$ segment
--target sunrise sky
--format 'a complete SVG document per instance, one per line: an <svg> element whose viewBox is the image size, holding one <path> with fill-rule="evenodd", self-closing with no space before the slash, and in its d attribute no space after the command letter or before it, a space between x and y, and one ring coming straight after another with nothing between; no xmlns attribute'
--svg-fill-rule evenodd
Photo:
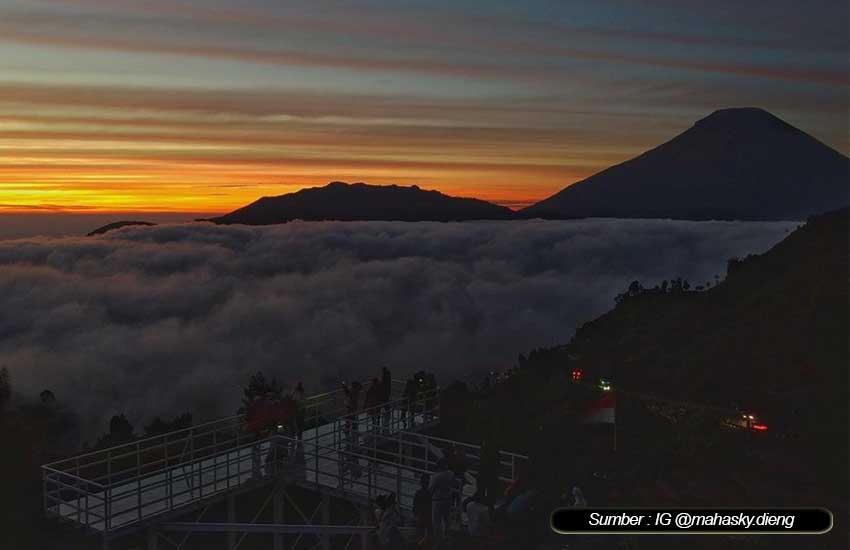
<svg viewBox="0 0 850 550"><path fill-rule="evenodd" d="M777 0L772 2L649 0L575 2L459 1L129 0L0 0L0 212L228 211L264 195L275 195L336 180L410 184L518 207L547 196L573 182L667 140L718 107L761 106L846 154L848 150L848 2Z"/></svg>

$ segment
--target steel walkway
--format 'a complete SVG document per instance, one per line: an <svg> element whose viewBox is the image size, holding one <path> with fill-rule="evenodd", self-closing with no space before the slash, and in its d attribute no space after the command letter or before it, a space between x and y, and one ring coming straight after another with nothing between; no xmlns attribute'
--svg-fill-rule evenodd
<svg viewBox="0 0 850 550"><path fill-rule="evenodd" d="M462 458L473 475L478 465L479 447L421 434L439 422L439 391L420 394L413 403L398 398L383 406L346 416L341 390L306 399L306 428L300 441L282 433L259 439L243 431L241 417L232 417L43 465L44 512L110 538L176 517L213 500L280 480L363 505L380 494L395 493L401 508L410 512L421 474L434 472L437 460L446 452ZM500 476L505 483L513 480L524 456L502 452ZM474 476L469 476L467 485L459 484L458 493L471 493L474 489Z"/></svg>

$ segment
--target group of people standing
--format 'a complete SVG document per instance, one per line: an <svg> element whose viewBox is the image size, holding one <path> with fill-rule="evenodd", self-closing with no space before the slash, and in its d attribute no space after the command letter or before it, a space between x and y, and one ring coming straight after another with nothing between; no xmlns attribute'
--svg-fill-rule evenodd
<svg viewBox="0 0 850 550"><path fill-rule="evenodd" d="M367 412L371 418L372 430L378 432L381 427L381 421L383 417L383 430L389 431L392 418L392 408L390 404L392 392L392 375L387 366L383 366L380 377L376 376L372 378L366 391L362 409L360 405L360 395L362 391L362 385L356 381L349 385L343 381L342 386L345 394L346 404L346 414L355 415L363 411ZM358 423L356 419L349 423L352 430L356 432Z"/></svg>
<svg viewBox="0 0 850 550"><path fill-rule="evenodd" d="M305 399L305 394L302 382L298 382L292 391L282 395L278 395L270 391L263 394L254 396L252 402L247 406L244 427L246 431L253 433L259 437L286 430L299 440L303 437L305 417L304 405Z"/></svg>
<svg viewBox="0 0 850 550"><path fill-rule="evenodd" d="M459 510L466 513L467 534L474 539L487 540L499 533L521 530L530 521L535 490L531 484L527 463L517 463L514 481L506 485L500 478L503 468L498 447L492 440L484 440L481 444L477 461L469 465L465 448L444 448L444 456L438 460L435 471L431 474L422 474L420 487L414 496L413 509L421 548L429 547L437 550L445 547L453 513ZM476 467L474 494L464 499L462 495L468 466ZM575 487L572 492L573 499L570 504L576 506L587 506L581 490Z"/></svg>
<svg viewBox="0 0 850 550"><path fill-rule="evenodd" d="M246 410L244 425L246 431L253 434L258 442L272 434L285 433L297 439L298 443L302 440L305 422L305 394L303 384L299 381L293 390L283 395L277 395L272 392L267 392L261 395L256 395ZM270 444L265 459L266 475L270 475L272 471L272 462L277 458L275 454L284 452L280 445ZM252 468L254 477L261 477L261 454L259 444L255 444L252 453Z"/></svg>
<svg viewBox="0 0 850 550"><path fill-rule="evenodd" d="M445 545L450 528L452 511L459 507L467 466L465 450L458 448L444 449L444 455L438 459L433 474L423 473L420 479L420 487L414 496L413 509L415 523L418 531L419 547L441 548ZM479 493L482 479L480 470L477 482ZM482 455L482 461L487 459Z"/></svg>
<svg viewBox="0 0 850 550"><path fill-rule="evenodd" d="M389 404L392 392L392 376L388 368L385 365L382 369L380 378L374 376L371 380L365 396L364 408L370 415L373 431L379 431L381 423L381 416L383 416L383 429L386 433L390 430L391 414L391 408Z"/></svg>
<svg viewBox="0 0 850 550"><path fill-rule="evenodd" d="M420 487L414 496L413 510L418 539L417 548L439 550L445 546L450 525L453 504L458 492L458 476L447 458L439 458L434 474L422 473L420 480ZM378 527L378 539L382 550L400 550L404 547L399 531L402 521L395 499L395 495L391 494L375 499L378 506L376 516Z"/></svg>

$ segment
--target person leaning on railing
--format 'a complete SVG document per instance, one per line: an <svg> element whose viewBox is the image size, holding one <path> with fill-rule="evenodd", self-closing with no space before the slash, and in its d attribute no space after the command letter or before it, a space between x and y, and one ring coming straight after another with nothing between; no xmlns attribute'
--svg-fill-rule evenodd
<svg viewBox="0 0 850 550"><path fill-rule="evenodd" d="M405 427L406 428L415 426L415 408L418 395L418 385L415 379L409 379L406 383L403 392L404 404L404 408L402 412L403 420Z"/></svg>
<svg viewBox="0 0 850 550"><path fill-rule="evenodd" d="M265 425L265 411L267 407L267 395L255 395L251 403L247 408L244 419L243 430L248 433L253 434L255 442L251 449L252 463L252 476L259 479L262 475L261 469L260 440L262 439Z"/></svg>
<svg viewBox="0 0 850 550"><path fill-rule="evenodd" d="M429 489L430 479L430 475L426 473L422 473L420 480L420 487L414 495L413 504L413 511L417 535L418 545L421 547L430 547L432 526L432 496Z"/></svg>
<svg viewBox="0 0 850 550"><path fill-rule="evenodd" d="M379 427L380 419L380 405L383 403L382 398L384 390L380 381L376 376L371 379L370 385L366 393L364 407L367 410L371 420L371 424L373 432L377 432Z"/></svg>
<svg viewBox="0 0 850 550"><path fill-rule="evenodd" d="M350 386L343 380L342 386L346 399L346 415L355 417L346 419L344 429L349 440L353 440L352 444L356 443L355 439L358 429L356 416L359 411L359 398L361 390L361 383L355 380Z"/></svg>
<svg viewBox="0 0 850 550"><path fill-rule="evenodd" d="M440 458L437 463L437 472L431 478L429 487L432 497L432 521L434 548L439 549L445 540L450 525L451 505L456 483L455 473L450 468L445 458Z"/></svg>
<svg viewBox="0 0 850 550"><path fill-rule="evenodd" d="M500 494L499 487L499 472L500 462L498 450L490 439L483 439L480 448L479 463L476 481L477 492L481 502L488 505L491 511L494 503Z"/></svg>
<svg viewBox="0 0 850 550"><path fill-rule="evenodd" d="M303 385L300 380L291 394L295 407L294 422L295 434L298 441L302 441L305 422L305 393Z"/></svg>
<svg viewBox="0 0 850 550"><path fill-rule="evenodd" d="M402 521L401 514L398 507L394 493L390 493L386 495L379 495L374 501L378 509L376 515L378 530L378 539L382 550L401 550L404 546L404 541L400 531Z"/></svg>
<svg viewBox="0 0 850 550"><path fill-rule="evenodd" d="M292 395L285 395L279 400L273 402L271 409L270 427L269 431L270 435L279 434L295 438L297 431L298 403ZM271 475L274 470L274 463L281 464L294 458L297 449L286 440L272 436L266 458L266 474Z"/></svg>
<svg viewBox="0 0 850 550"><path fill-rule="evenodd" d="M383 405L383 420L384 430L386 433L390 433L391 429L390 425L392 412L392 407L390 404L392 389L392 376L387 366L382 367L381 388L382 389L381 402Z"/></svg>
<svg viewBox="0 0 850 550"><path fill-rule="evenodd" d="M291 419L295 416L296 403L290 396L278 400L270 391L262 396L255 397L245 414L244 430L254 435L255 442L252 448L252 475L256 478L262 477L261 466L261 451L260 446L263 440L291 425ZM266 471L267 475L272 473L272 464L282 453L282 448L277 441L271 441L265 459Z"/></svg>

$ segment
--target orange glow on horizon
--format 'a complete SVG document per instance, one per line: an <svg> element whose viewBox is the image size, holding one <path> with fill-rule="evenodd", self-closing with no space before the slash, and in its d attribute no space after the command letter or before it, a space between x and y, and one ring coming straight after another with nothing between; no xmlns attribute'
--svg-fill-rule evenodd
<svg viewBox="0 0 850 550"><path fill-rule="evenodd" d="M206 215L224 214L251 203L263 196L274 196L295 192L304 188L323 186L330 181L347 181L351 183L362 179L332 178L320 183L311 183L303 185L283 185L255 186L256 193L247 192L230 194L226 197L212 197L161 195L134 196L126 193L105 193L98 189L77 189L71 192L59 190L39 193L19 193L0 191L0 215L47 213L103 214L156 213L202 213ZM418 185L426 190L434 189L456 197L476 198L517 210L538 202L550 195L530 197L526 194L489 196L471 190L467 192L449 192L433 187ZM381 184L372 179L365 182L372 184ZM414 183L399 183L399 185L414 185ZM266 194L261 189L269 189Z"/></svg>
<svg viewBox="0 0 850 550"><path fill-rule="evenodd" d="M128 168L120 162L79 162L72 159L38 159L38 166L12 167L0 160L0 214L49 212L86 213L202 212L206 214L227 213L263 197L292 193L304 188L323 186L332 181L363 182L379 185L416 185L427 190L434 189L451 196L476 198L518 209L547 197L563 188L569 175L563 169L505 168L453 169L450 165L415 177L395 176L397 167L375 167L372 177L363 177L361 167L342 167L331 175L316 175L318 168L282 163L281 170L275 165L200 163L185 167L179 167L155 161L136 161ZM575 172L569 180L577 181L586 175ZM257 183L274 179L288 183ZM512 183L499 185L499 178Z"/></svg>
<svg viewBox="0 0 850 550"><path fill-rule="evenodd" d="M193 92L125 87L0 86L0 213L29 212L189 212L226 213L266 196L276 196L337 181L411 185L457 197L478 198L517 209L552 195L563 187L644 150L643 142L610 143L605 126L591 130L579 123L554 124L547 109L518 105L509 109L495 103L436 99L394 103L387 108L388 98L328 94L319 98L295 92L273 93L203 90Z"/></svg>

